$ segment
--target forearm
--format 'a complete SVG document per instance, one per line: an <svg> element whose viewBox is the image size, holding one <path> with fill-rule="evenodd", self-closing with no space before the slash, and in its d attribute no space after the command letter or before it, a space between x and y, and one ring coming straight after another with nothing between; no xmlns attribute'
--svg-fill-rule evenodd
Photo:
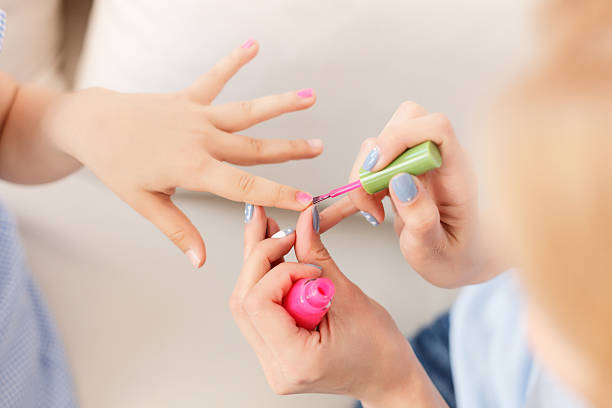
<svg viewBox="0 0 612 408"><path fill-rule="evenodd" d="M71 173L80 167L80 163L54 146L47 133L44 124L59 96L58 93L43 88L32 86L21 86L6 74L0 73L0 140L0 178L12 182L24 184L34 184L54 181Z"/></svg>
<svg viewBox="0 0 612 408"><path fill-rule="evenodd" d="M385 389L381 385L378 389L370 391L361 398L364 408L400 408L409 407L438 408L447 407L446 403L430 379L422 366L410 348L409 344L406 340L406 352L401 354L410 358L404 366L406 371L395 374L395 381L390 378L388 381L384 381ZM397 359L402 359L399 355Z"/></svg>

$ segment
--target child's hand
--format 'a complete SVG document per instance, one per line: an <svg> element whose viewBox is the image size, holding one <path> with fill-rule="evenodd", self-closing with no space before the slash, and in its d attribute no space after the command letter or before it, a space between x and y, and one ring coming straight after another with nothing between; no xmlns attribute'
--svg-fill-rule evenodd
<svg viewBox="0 0 612 408"><path fill-rule="evenodd" d="M53 143L88 167L115 193L164 232L199 268L205 261L204 243L199 233L189 220L170 200L176 188L210 192L228 199L300 211L310 204L311 196L294 188L257 177L223 162L244 165L283 162L289 160L315 157L322 152L321 140L275 140L255 139L235 133L282 114L307 108L316 101L311 90L274 95L248 101L215 106L211 103L229 79L258 53L258 44L250 40L218 63L189 88L175 94L123 94L100 89L90 89L61 97L55 107L46 117L44 129Z"/></svg>
<svg viewBox="0 0 612 408"><path fill-rule="evenodd" d="M261 207L255 207L254 214L245 229L245 263L231 299L230 305L237 324L258 356L270 385L276 393L284 394L318 392L350 395L363 400L367 406L402 407L411 402L420 406L442 406L441 398L427 377L407 342L386 310L366 295L342 274L319 239L318 233L313 229L312 210L305 211L298 220L297 230L281 237L264 239L271 224ZM332 279L336 288L336 293L330 309L320 324L318 332L297 327L293 319L282 306L282 300L296 279L322 276ZM283 263L282 258L295 245L299 263ZM322 270L306 263L318 264Z"/></svg>
<svg viewBox="0 0 612 408"><path fill-rule="evenodd" d="M367 139L363 144L350 176L351 181L357 180L361 166L372 171L381 170L405 150L427 140L435 142L439 147L444 161L440 168L417 177L406 174L398 175L391 181L389 189L371 196L361 189L349 193L349 198L342 200L325 210L321 216L322 231L358 210L368 213L363 215L373 224L381 223L385 216L382 201L385 195L390 195L396 213L395 228L400 240L400 248L405 258L416 271L433 284L444 287L454 287L489 279L494 272L488 257L489 253L483 246L478 224L476 181L468 159L457 139L448 119L439 113L429 114L420 106L410 101L402 104L377 138Z"/></svg>

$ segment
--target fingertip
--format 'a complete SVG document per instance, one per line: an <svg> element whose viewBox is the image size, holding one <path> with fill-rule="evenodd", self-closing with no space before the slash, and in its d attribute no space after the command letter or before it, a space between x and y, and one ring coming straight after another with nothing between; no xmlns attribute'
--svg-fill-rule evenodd
<svg viewBox="0 0 612 408"><path fill-rule="evenodd" d="M200 245L193 245L184 252L185 255L194 268L198 269L203 266L206 260L206 251L205 246L203 240Z"/></svg>
<svg viewBox="0 0 612 408"><path fill-rule="evenodd" d="M295 199L297 203L302 207L298 209L300 210L298 211L303 211L307 209L308 207L312 205L313 196L310 194L306 192L302 191L298 191L295 195Z"/></svg>
<svg viewBox="0 0 612 408"><path fill-rule="evenodd" d="M307 143L310 147L312 151L313 152L317 155L321 154L323 150L323 140L318 138L313 138L315 139L310 139L306 140Z"/></svg>
<svg viewBox="0 0 612 408"><path fill-rule="evenodd" d="M259 48L259 43L254 38L250 37L241 45L239 49L241 50L245 50L250 53L256 52Z"/></svg>
<svg viewBox="0 0 612 408"><path fill-rule="evenodd" d="M303 102L312 104L313 103L314 103L316 99L316 95L315 91L311 88L307 88L296 91L296 94Z"/></svg>

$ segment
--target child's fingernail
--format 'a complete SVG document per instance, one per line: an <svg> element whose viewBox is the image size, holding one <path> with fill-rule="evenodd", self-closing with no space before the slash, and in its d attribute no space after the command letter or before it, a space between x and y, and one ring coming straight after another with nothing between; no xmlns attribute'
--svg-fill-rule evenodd
<svg viewBox="0 0 612 408"><path fill-rule="evenodd" d="M272 235L271 238L277 239L286 237L287 236L293 233L295 231L291 228L287 228L279 231Z"/></svg>
<svg viewBox="0 0 612 408"><path fill-rule="evenodd" d="M191 263L194 267L194 268L198 268L200 264L200 258L193 249L190 249L186 251L185 254Z"/></svg>
<svg viewBox="0 0 612 408"><path fill-rule="evenodd" d="M376 218L369 213L364 211L359 211L366 220L368 222L373 226L375 226L379 225L379 223Z"/></svg>
<svg viewBox="0 0 612 408"><path fill-rule="evenodd" d="M312 198L314 198L309 194L305 192L299 192L297 193L296 194L296 200L301 203L306 204L308 204L312 202Z"/></svg>
<svg viewBox="0 0 612 408"><path fill-rule="evenodd" d="M312 148L316 150L320 149L323 145L323 141L320 139L311 139L307 140L307 142L311 147Z"/></svg>
<svg viewBox="0 0 612 408"><path fill-rule="evenodd" d="M246 203L245 205L244 214L244 222L245 224L249 222L252 218L254 210L254 206L251 204Z"/></svg>
<svg viewBox="0 0 612 408"><path fill-rule="evenodd" d="M313 230L318 233L320 228L320 218L318 209L316 205L312 207L312 220Z"/></svg>
<svg viewBox="0 0 612 408"><path fill-rule="evenodd" d="M363 170L369 171L375 166L379 158L379 150L378 146L376 146L369 152L362 166Z"/></svg>
<svg viewBox="0 0 612 408"><path fill-rule="evenodd" d="M255 42L256 41L252 38L249 38L241 47L241 48L246 49L251 47Z"/></svg>
<svg viewBox="0 0 612 408"><path fill-rule="evenodd" d="M322 270L322 267L314 264L305 264L305 265L314 267L320 269L318 270Z"/></svg>
<svg viewBox="0 0 612 408"><path fill-rule="evenodd" d="M313 96L313 89L311 88L306 88L308 89L304 89L297 92L297 95L301 98L309 98Z"/></svg>
<svg viewBox="0 0 612 408"><path fill-rule="evenodd" d="M398 199L403 203L408 203L414 200L418 192L417 187L411 175L407 173L403 173L393 178L391 182L392 188Z"/></svg>

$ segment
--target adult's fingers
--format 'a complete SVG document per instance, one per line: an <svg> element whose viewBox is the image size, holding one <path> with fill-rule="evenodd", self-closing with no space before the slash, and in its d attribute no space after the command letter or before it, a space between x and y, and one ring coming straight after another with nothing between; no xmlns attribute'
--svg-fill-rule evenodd
<svg viewBox="0 0 612 408"><path fill-rule="evenodd" d="M214 161L207 167L206 174L199 175L181 187L196 191L207 191L233 201L246 202L256 205L281 208L290 210L301 211L312 204L312 196L306 192L259 177L226 164Z"/></svg>
<svg viewBox="0 0 612 408"><path fill-rule="evenodd" d="M367 213L376 220L376 222L381 223L385 218L384 208L381 200L385 193L383 191L382 195L371 195L361 188L359 188L348 193L349 198L358 209ZM365 159L369 151L375 147L376 143L376 139L372 138L368 138L362 143L360 151L354 163L350 176L350 181L355 181L359 179L359 172Z"/></svg>
<svg viewBox="0 0 612 408"><path fill-rule="evenodd" d="M228 162L239 165L249 165L273 163L279 163L297 159L312 158L317 156L323 151L323 142L319 139L294 139L290 140L286 139L259 139L237 134L225 133L220 137L212 139L207 147L210 154L218 160Z"/></svg>
<svg viewBox="0 0 612 408"><path fill-rule="evenodd" d="M144 192L139 194L135 200L127 200L134 209L154 224L160 230L184 253L195 268L199 268L204 264L206 257L206 251L203 239L197 229L179 208L175 206L168 195L162 193L152 192Z"/></svg>
<svg viewBox="0 0 612 408"><path fill-rule="evenodd" d="M394 113L389 121L378 136L376 145L369 151L363 163L363 168L369 171L379 171L405 150L405 148L394 146L390 151L387 140L390 134L402 133L405 129L406 123L413 119L424 116L427 112L419 105L413 102L403 102ZM381 139L385 139L383 143L384 152L380 145ZM394 155L398 151L400 152Z"/></svg>
<svg viewBox="0 0 612 408"><path fill-rule="evenodd" d="M446 168L452 168L457 157L461 154L461 150L450 121L444 115L437 113L432 113L416 118L412 118L400 115L385 128L377 140L376 145L379 155L378 159L371 171L377 171L383 168L406 150L428 140L433 141L439 148Z"/></svg>
<svg viewBox="0 0 612 408"><path fill-rule="evenodd" d="M245 204L245 215L244 220L245 224L244 235L244 243L243 260L246 261L256 246L262 241L268 237L266 237L267 231L267 219L265 211L262 207L249 204Z"/></svg>
<svg viewBox="0 0 612 408"><path fill-rule="evenodd" d="M220 93L226 83L230 79L236 74L238 70L256 56L259 46L256 41L249 39L243 45L236 49L229 55L217 62L210 71L203 75L190 86L186 90L187 94L194 100L199 103L207 105Z"/></svg>
<svg viewBox="0 0 612 408"><path fill-rule="evenodd" d="M320 239L320 234L317 230L317 212L314 206L309 209L301 213L296 226L296 241L294 246L296 258L302 263L313 264L321 267L323 271L323 275L331 279L337 286L346 280L346 279L335 263L330 254Z"/></svg>
<svg viewBox="0 0 612 408"><path fill-rule="evenodd" d="M320 214L320 233L322 233L333 227L344 219L354 214L359 210L353 203L349 197L345 197L323 210Z"/></svg>
<svg viewBox="0 0 612 408"><path fill-rule="evenodd" d="M279 238L272 238L262 241L254 248L245 262L241 273L236 284L234 292L239 299L243 299L244 297L253 287L271 268L273 263L281 258L289 252L295 243L295 234L293 230L285 230L286 234Z"/></svg>
<svg viewBox="0 0 612 408"><path fill-rule="evenodd" d="M321 276L321 271L314 266L295 263L284 263L279 265L266 274L249 293L244 304L244 308L256 330L271 350L276 350L282 353L289 346L297 344L305 344L299 341L301 336L305 339L314 335L319 336L318 332L311 332L296 325L294 320L282 306L282 300L296 280L304 278L315 278Z"/></svg>
<svg viewBox="0 0 612 408"><path fill-rule="evenodd" d="M410 239L412 248L420 248L424 250L415 252L414 256L418 256L418 252L425 253L425 248L430 248L443 237L443 228L440 222L440 214L436 204L428 192L418 178L406 173L402 173L394 177L390 183L390 193L392 201L404 225L400 235L402 239Z"/></svg>
<svg viewBox="0 0 612 408"><path fill-rule="evenodd" d="M271 95L247 101L237 102L222 105L207 107L207 117L217 128L231 133L243 130L249 128L258 123L268 120L286 113L302 110L310 107L315 103L316 97L312 89L305 89L300 91L288 92L283 94Z"/></svg>

